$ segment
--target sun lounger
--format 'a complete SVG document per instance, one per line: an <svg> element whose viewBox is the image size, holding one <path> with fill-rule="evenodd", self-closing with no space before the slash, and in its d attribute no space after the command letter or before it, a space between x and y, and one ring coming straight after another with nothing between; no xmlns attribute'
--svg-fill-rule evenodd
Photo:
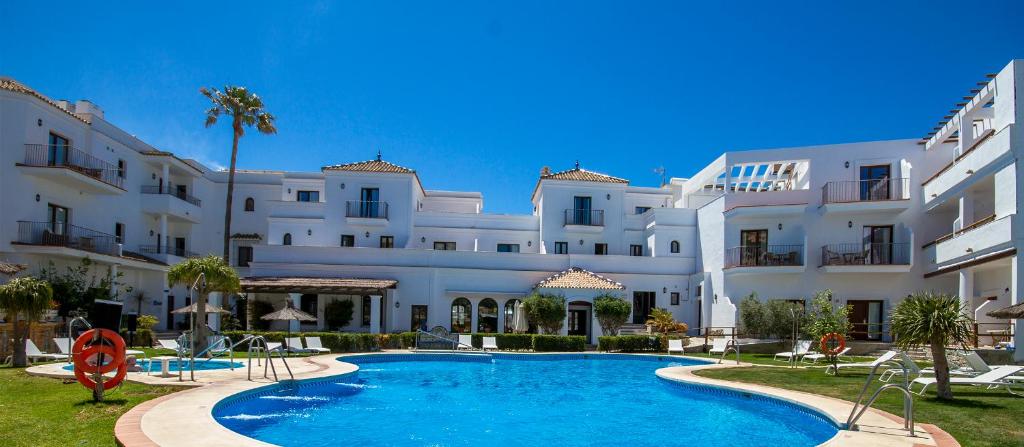
<svg viewBox="0 0 1024 447"><path fill-rule="evenodd" d="M471 350L473 349L472 342L472 336L467 334L459 334L458 337L458 344L457 349L464 349Z"/></svg>
<svg viewBox="0 0 1024 447"><path fill-rule="evenodd" d="M684 347L681 339L669 339L668 342L668 353L670 354L674 352L684 353Z"/></svg>
<svg viewBox="0 0 1024 447"><path fill-rule="evenodd" d="M1011 387L1013 384L1008 378L1022 370L1024 366L1007 365L997 366L985 373L974 377L950 377L950 385L967 385L986 386L989 388L995 388L1005 386L1010 393L1016 395L1023 395L1013 391ZM923 385L917 393L923 396L928 386L937 383L937 379L933 377L920 377L915 379L911 383L911 387L915 384Z"/></svg>
<svg viewBox="0 0 1024 447"><path fill-rule="evenodd" d="M482 349L485 351L490 350L497 350L498 348L496 342L496 337L483 337L482 344Z"/></svg>
<svg viewBox="0 0 1024 447"><path fill-rule="evenodd" d="M25 338L26 356L30 363L35 360L43 361L64 360L68 360L68 355L62 354L45 353L41 352L31 339ZM7 357L3 363L10 363L13 359L13 355Z"/></svg>
<svg viewBox="0 0 1024 447"><path fill-rule="evenodd" d="M331 353L330 349L324 348L321 341L320 337L305 337L306 349L318 353Z"/></svg>
<svg viewBox="0 0 1024 447"><path fill-rule="evenodd" d="M797 342L795 351L788 351L784 352L776 353L773 359L778 361L780 357L787 361L794 357L798 359L810 353L811 345L812 342L808 340L801 340Z"/></svg>
<svg viewBox="0 0 1024 447"><path fill-rule="evenodd" d="M888 351L872 362L850 363L846 363L835 365L829 365L825 372L828 374L831 370L834 374L838 374L838 370L842 368L872 368L893 360L898 355L898 351Z"/></svg>
<svg viewBox="0 0 1024 447"><path fill-rule="evenodd" d="M828 356L826 354L820 353L815 352L804 355L800 362L810 361L811 363L815 363L819 360L823 359L827 359ZM842 361L851 350L853 348L847 347L843 349L843 350L836 354L837 361Z"/></svg>
<svg viewBox="0 0 1024 447"><path fill-rule="evenodd" d="M211 356L225 355L229 353L230 349L230 340L228 337L220 335L214 335L212 336L208 336L208 349L207 353Z"/></svg>
<svg viewBox="0 0 1024 447"><path fill-rule="evenodd" d="M906 366L907 372L912 376L934 375L935 371L932 367L921 368L907 353L900 351L901 362ZM879 376L879 380L883 382L888 382L894 377L903 375L904 370L901 368L892 368L886 370ZM956 368L949 371L950 375L967 376L978 375L969 369Z"/></svg>
<svg viewBox="0 0 1024 447"><path fill-rule="evenodd" d="M712 347L708 350L708 355L724 354L730 341L730 339L723 337L713 339L712 343Z"/></svg>
<svg viewBox="0 0 1024 447"><path fill-rule="evenodd" d="M294 353L309 353L316 352L311 350L303 348L302 342L300 337L291 337L286 339L287 352Z"/></svg>

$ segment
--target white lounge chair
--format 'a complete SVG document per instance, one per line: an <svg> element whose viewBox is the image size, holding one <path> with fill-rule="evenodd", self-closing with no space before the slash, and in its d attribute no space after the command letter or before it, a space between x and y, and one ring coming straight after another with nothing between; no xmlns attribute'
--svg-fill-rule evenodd
<svg viewBox="0 0 1024 447"><path fill-rule="evenodd" d="M802 357L801 362L811 361L811 363L815 363L819 360L828 358L827 354L815 352L807 354ZM853 348L847 347L836 354L837 361L842 361L851 350Z"/></svg>
<svg viewBox="0 0 1024 447"><path fill-rule="evenodd" d="M63 354L43 353L38 348L31 339L25 338L26 356L29 362L30 363L36 360L44 361L67 360L68 356ZM7 357L3 363L10 363L13 359L13 355Z"/></svg>
<svg viewBox="0 0 1024 447"><path fill-rule="evenodd" d="M458 344L457 349L464 349L471 350L473 349L472 342L472 335L459 334L458 337Z"/></svg>
<svg viewBox="0 0 1024 447"><path fill-rule="evenodd" d="M842 368L872 368L882 364L893 360L898 354L898 352L889 350L872 362L850 363L846 363L834 365L829 365L825 371L827 375L829 371L833 371L833 374L838 374L838 370Z"/></svg>
<svg viewBox="0 0 1024 447"><path fill-rule="evenodd" d="M482 342L482 350L486 351L490 349L493 350L497 350L498 348L496 342L496 337L483 337Z"/></svg>
<svg viewBox="0 0 1024 447"><path fill-rule="evenodd" d="M990 371L996 366L990 366L974 351L970 351L962 355L963 357L971 369L966 375L976 376ZM1007 378L1008 380L1016 382L1024 382L1024 375L1015 375Z"/></svg>
<svg viewBox="0 0 1024 447"><path fill-rule="evenodd" d="M809 340L801 340L797 342L795 351L789 351L776 353L773 359L778 361L780 357L787 361L794 357L798 359L810 353L811 346L812 342Z"/></svg>
<svg viewBox="0 0 1024 447"><path fill-rule="evenodd" d="M723 337L712 339L712 347L708 350L708 355L724 354L731 339Z"/></svg>
<svg viewBox="0 0 1024 447"><path fill-rule="evenodd" d="M907 373L912 376L934 375L936 370L932 367L921 368L906 352L900 351L901 362L906 366ZM885 370L879 377L879 381L888 382L893 378L897 376L902 376L904 371L902 368L893 368ZM969 369L956 368L949 371L950 375L967 376L974 376L978 374Z"/></svg>
<svg viewBox="0 0 1024 447"><path fill-rule="evenodd" d="M208 344L207 353L211 356L227 355L230 351L230 340L228 337L221 335L214 335L212 336L208 336L207 340Z"/></svg>
<svg viewBox="0 0 1024 447"><path fill-rule="evenodd" d="M280 351L284 348L283 347L282 343L278 342L267 342L266 344L268 353L269 352Z"/></svg>
<svg viewBox="0 0 1024 447"><path fill-rule="evenodd" d="M670 354L674 352L684 353L684 347L681 339L669 339L668 342L668 353Z"/></svg>
<svg viewBox="0 0 1024 447"><path fill-rule="evenodd" d="M950 377L950 385L967 385L986 386L990 389L1005 386L1009 393L1020 396L1024 396L1024 394L1014 392L1010 385L1014 385L1008 378L1024 369L1024 366L1008 365L1003 365L992 368L989 372L973 377ZM936 377L920 377L915 379L911 383L911 389L914 384L918 384L922 385L921 389L916 393L923 396L928 386L937 383Z"/></svg>
<svg viewBox="0 0 1024 447"><path fill-rule="evenodd" d="M303 348L302 342L300 337L291 337L286 339L287 352L294 353L309 353L316 352L311 350Z"/></svg>
<svg viewBox="0 0 1024 447"><path fill-rule="evenodd" d="M164 349L175 351L176 353L182 350L182 347L178 343L176 339L158 339L157 341L161 348Z"/></svg>
<svg viewBox="0 0 1024 447"><path fill-rule="evenodd" d="M331 353L330 349L323 347L320 337L305 337L306 349L318 353Z"/></svg>

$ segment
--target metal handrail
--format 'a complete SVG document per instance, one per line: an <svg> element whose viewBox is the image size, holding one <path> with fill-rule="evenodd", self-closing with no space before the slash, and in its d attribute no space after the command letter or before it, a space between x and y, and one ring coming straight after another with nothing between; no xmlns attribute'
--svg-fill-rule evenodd
<svg viewBox="0 0 1024 447"><path fill-rule="evenodd" d="M264 336L257 335L244 338L240 343L244 341L249 341L248 356L248 371L247 379L251 381L252 355L254 351L258 352L261 351L266 357L266 363L264 366L264 378L268 378L268 369L273 374L275 383L279 381L271 355L271 351ZM282 349L275 349L278 353L279 357L282 361L291 379L294 380L294 376L286 360ZM257 354L259 357L261 354Z"/></svg>
<svg viewBox="0 0 1024 447"><path fill-rule="evenodd" d="M774 244L770 245L743 245L725 249L724 268L745 267L776 266L804 266L803 253L805 247L801 244Z"/></svg>
<svg viewBox="0 0 1024 447"><path fill-rule="evenodd" d="M69 351L68 360L69 364L73 362L73 354L71 351L71 345L73 345L72 336L72 331L76 323L80 323L84 324L87 329L92 329L91 324L83 317L79 316L71 319L68 323L68 336L69 342L68 353Z"/></svg>
<svg viewBox="0 0 1024 447"><path fill-rule="evenodd" d="M882 391L886 389L894 388L902 390L904 394L904 429L909 430L911 436L915 436L915 430L913 420L913 397L909 390L909 373L908 366L902 361L893 359L888 361L877 364L873 366L859 395L857 400L848 417L846 424L848 430L856 430L855 423L875 401ZM896 364L903 370L903 384L892 383L884 385L874 392L867 402L862 405L867 390L872 382L875 375L879 367Z"/></svg>
<svg viewBox="0 0 1024 447"><path fill-rule="evenodd" d="M604 210L584 209L565 209L565 216L564 225L598 226L604 226Z"/></svg>
<svg viewBox="0 0 1024 447"><path fill-rule="evenodd" d="M724 361L725 357L731 348L734 351L736 364L738 365L741 363L740 358L739 345L735 339L732 339L727 341L726 345L718 362L719 365Z"/></svg>
<svg viewBox="0 0 1024 447"><path fill-rule="evenodd" d="M417 337L414 345L414 349L419 349L419 335L425 335L437 339L437 340L447 342L452 344L452 350L456 350L459 343L456 339L446 338L421 329L417 329Z"/></svg>
<svg viewBox="0 0 1024 447"><path fill-rule="evenodd" d="M156 194L169 195L201 208L201 200L186 193L183 193L166 186L162 187L158 185L143 185L141 188L141 194Z"/></svg>
<svg viewBox="0 0 1024 447"><path fill-rule="evenodd" d="M388 219L389 215L389 207L388 202L379 201L350 200L346 202L346 217L361 218L375 218Z"/></svg>
<svg viewBox="0 0 1024 447"><path fill-rule="evenodd" d="M17 221L18 231L17 243L30 245L57 246L65 247L102 254L115 256L119 254L117 240L114 235L95 230L66 223L56 222L45 222Z"/></svg>
<svg viewBox="0 0 1024 447"><path fill-rule="evenodd" d="M821 266L850 265L910 265L910 243L840 243L838 244L828 244L821 247Z"/></svg>
<svg viewBox="0 0 1024 447"><path fill-rule="evenodd" d="M909 178L883 178L881 179L871 179L847 181L835 181L827 182L822 188L822 204L837 203L847 203L881 201L904 200L909 199Z"/></svg>

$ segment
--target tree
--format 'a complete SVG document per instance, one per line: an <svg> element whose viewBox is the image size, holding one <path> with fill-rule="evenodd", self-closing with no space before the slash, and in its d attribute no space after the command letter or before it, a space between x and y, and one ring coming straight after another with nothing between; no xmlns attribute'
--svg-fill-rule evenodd
<svg viewBox="0 0 1024 447"><path fill-rule="evenodd" d="M594 311L604 335L609 336L617 335L618 330L627 322L632 310L631 304L624 299L618 296L609 294L594 297Z"/></svg>
<svg viewBox="0 0 1024 447"><path fill-rule="evenodd" d="M768 321L764 304L758 298L756 293L753 292L742 299L739 304L739 309L740 322L745 334L749 336L760 336L764 334L768 325Z"/></svg>
<svg viewBox="0 0 1024 447"><path fill-rule="evenodd" d="M566 301L564 297L558 295L535 293L523 300L523 307L530 321L535 323L547 334L558 334L562 329L566 315Z"/></svg>
<svg viewBox="0 0 1024 447"><path fill-rule="evenodd" d="M13 337L14 347L13 366L18 367L26 367L27 363L25 340L30 337L32 322L39 320L46 311L54 307L53 298L53 288L45 281L30 277L23 277L14 279L0 287L0 307L13 322Z"/></svg>
<svg viewBox="0 0 1024 447"><path fill-rule="evenodd" d="M832 291L827 289L816 293L807 316L808 322L806 329L807 333L816 340L820 340L825 334L836 333L845 337L852 326L849 319L850 306L835 306L832 300ZM837 362L837 356L829 356L829 360L834 366Z"/></svg>
<svg viewBox="0 0 1024 447"><path fill-rule="evenodd" d="M962 309L958 297L945 294L938 294L931 292L919 292L904 300L893 309L891 317L891 327L895 345L903 349L916 348L926 345L930 345L934 365L937 389L937 398L942 399L954 399L949 382L949 364L946 355L946 345L956 345L966 350L972 338L972 321Z"/></svg>
<svg viewBox="0 0 1024 447"><path fill-rule="evenodd" d="M199 92L211 101L211 108L206 111L205 127L212 127L222 114L232 119L233 140L228 175L223 243L223 259L225 263L229 263L230 247L230 235L234 182L239 139L243 136L246 127L254 127L262 134L275 134L277 130L274 124L275 117L266 111L261 98L244 87L232 86L226 86L223 91L212 88L201 87Z"/></svg>
<svg viewBox="0 0 1024 447"><path fill-rule="evenodd" d="M119 272L111 278L110 270L93 272L94 262L86 256L76 265L70 265L66 267L64 273L60 272L52 261L40 269L39 278L49 283L53 291L54 299L57 305L58 315L66 321L68 317L83 313L97 299L109 299L112 289L118 290L122 289L127 293L131 293L133 288L119 282L124 272Z"/></svg>
<svg viewBox="0 0 1024 447"><path fill-rule="evenodd" d="M168 281L173 284L181 284L191 287L195 284L198 297L196 301L195 326L195 331L192 335L196 349L200 351L205 348L207 336L206 307L210 292L220 292L226 294L237 292L240 288L239 279L235 270L219 257L211 255L206 257L187 259L171 267L168 272Z"/></svg>
<svg viewBox="0 0 1024 447"><path fill-rule="evenodd" d="M353 315L354 303L350 300L335 300L326 305L324 311L324 317L325 323L330 330L339 330L351 322Z"/></svg>

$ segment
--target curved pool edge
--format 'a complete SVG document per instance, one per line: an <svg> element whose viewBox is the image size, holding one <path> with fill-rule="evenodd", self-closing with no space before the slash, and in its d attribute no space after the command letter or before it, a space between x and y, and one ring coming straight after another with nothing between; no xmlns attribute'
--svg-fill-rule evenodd
<svg viewBox="0 0 1024 447"><path fill-rule="evenodd" d="M191 390L175 393L137 406L121 417L115 427L115 439L119 445L130 447L141 446L216 446L228 444L235 446L267 446L271 445L227 429L214 419L213 410L219 403L239 394L274 386L274 382L248 382L243 375L240 380L228 380L213 382ZM537 358L555 356L569 357L588 356L637 356L686 359L703 362L699 365L677 366L657 369L654 374L666 380L710 386L755 394L797 404L830 419L836 426L842 426L837 421L844 420L854 405L850 402L818 395L758 385L705 378L692 373L701 369L747 367L751 364L715 364L702 357L649 354L568 353L487 353L499 356L529 356ZM873 409L863 415L860 431L841 430L822 446L924 446L953 447L959 445L952 437L934 425L916 424L920 429L917 437L908 437L906 431L902 430L902 419L892 414ZM297 383L330 377L358 372L358 364L343 361L347 357L392 356L396 355L437 356L468 355L463 353L412 352L403 350L374 353L330 354L303 358L303 363L313 367L295 373ZM189 437L182 437L180 433L188 433Z"/></svg>

